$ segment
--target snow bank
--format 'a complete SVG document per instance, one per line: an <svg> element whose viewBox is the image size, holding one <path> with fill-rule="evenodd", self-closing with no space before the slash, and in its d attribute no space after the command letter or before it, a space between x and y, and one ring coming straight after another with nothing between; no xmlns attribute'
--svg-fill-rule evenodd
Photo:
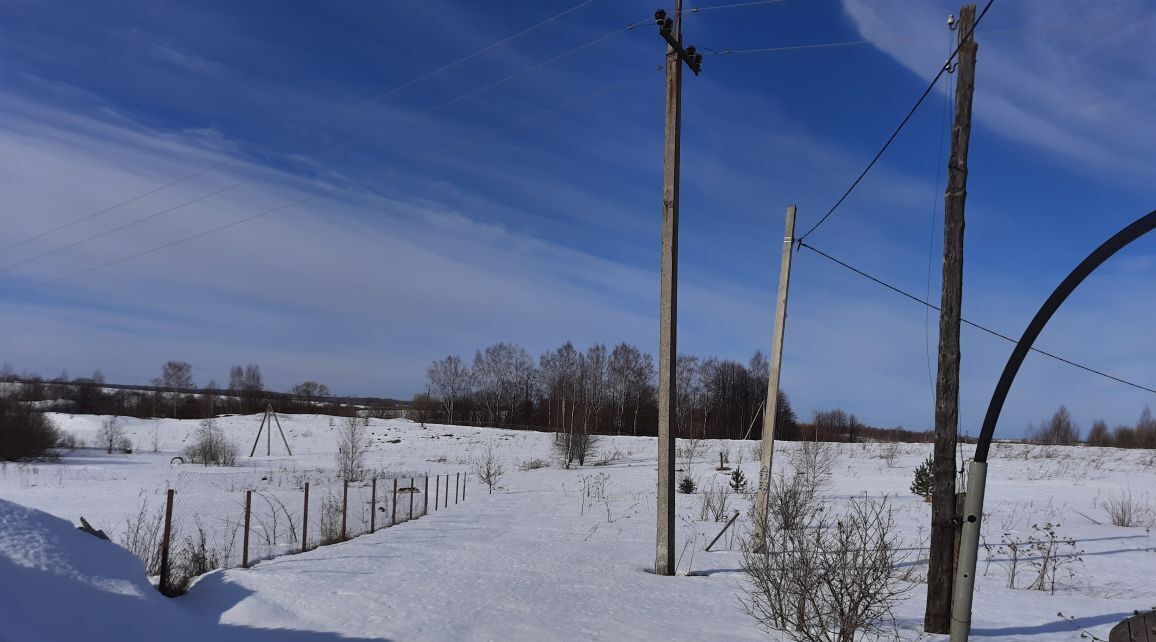
<svg viewBox="0 0 1156 642"><path fill-rule="evenodd" d="M108 639L135 640L162 639L177 640L190 639L185 614L154 590L146 579L142 562L123 548L79 531L68 521L0 499L0 613L0 638L10 642Z"/></svg>
<svg viewBox="0 0 1156 642"><path fill-rule="evenodd" d="M210 640L226 642L333 642L339 638L333 634L220 625L220 613L247 596L242 590L215 590L212 601L199 600L195 614L178 601L162 597L147 581L141 561L120 546L79 531L67 521L33 509L0 499L0 642L58 642L64 640L84 640L90 642L149 642L153 641L182 642Z"/></svg>

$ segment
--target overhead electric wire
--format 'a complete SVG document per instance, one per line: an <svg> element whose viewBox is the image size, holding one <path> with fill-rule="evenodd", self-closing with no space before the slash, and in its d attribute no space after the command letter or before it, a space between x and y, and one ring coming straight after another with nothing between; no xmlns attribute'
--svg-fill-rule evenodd
<svg viewBox="0 0 1156 642"><path fill-rule="evenodd" d="M963 44L970 40L975 31L993 4L995 0L988 0L982 11L978 14L971 28L964 37L959 39L959 43L920 96L876 154L837 201L812 227L799 237L802 241L824 223L840 206L856 188L867 174L874 166L894 141L927 97L934 89L940 79L948 70Z"/></svg>
<svg viewBox="0 0 1156 642"><path fill-rule="evenodd" d="M315 129L331 121L345 112L358 110L459 65L484 53L570 14L596 0L584 0L584 1L531 26L498 40L453 61L374 96L340 108L337 113L315 123L295 127L275 138L272 143L281 142L297 134ZM240 162L238 158L230 157L178 178L113 204L34 235L0 247L0 252L6 251L71 227L170 188L207 173Z"/></svg>
<svg viewBox="0 0 1156 642"><path fill-rule="evenodd" d="M256 175L230 184L177 205L162 209L140 218L134 219L122 224L20 260L0 265L0 272L24 265L157 218L257 181L276 172L276 167L267 167ZM585 43L487 84L450 99L421 112L406 115L404 119L414 119L422 117L483 92L508 81L543 67L595 45L632 28L635 24L605 34ZM325 154L363 140L368 134L360 134L348 138L315 152L314 157Z"/></svg>
<svg viewBox="0 0 1156 642"><path fill-rule="evenodd" d="M338 186L332 186L319 193L309 194L302 197L258 212L252 215L153 247L56 277L32 283L18 289L18 291L25 291L48 285L115 265L238 226L255 220L314 200L328 195L338 190ZM662 65L649 69L643 73L632 76L583 95L549 107L478 135L465 141L469 144L494 135L526 122L586 100L611 90L640 80L662 69ZM395 171L415 163L417 161L409 161L389 168L384 171Z"/></svg>
<svg viewBox="0 0 1156 642"><path fill-rule="evenodd" d="M948 90L944 94L943 106L941 111L939 136L937 138L938 144L934 164L936 172L933 188L933 196L931 200L928 249L928 260L926 276L925 299L930 301L934 259L934 244L937 216L940 200L939 183L942 173L943 165L941 161L949 116L954 114L954 107L952 99L953 90L949 84ZM930 308L925 308L925 315L924 319L925 331L924 343L926 362L930 391L934 405L936 393L935 377L932 372L930 349ZM947 50L951 50L951 39L955 29L949 27L948 31Z"/></svg>
<svg viewBox="0 0 1156 642"><path fill-rule="evenodd" d="M757 5L784 3L787 0L750 0L750 1L727 4L685 8L680 11L683 13L696 13L715 10L738 8Z"/></svg>
<svg viewBox="0 0 1156 642"><path fill-rule="evenodd" d="M830 42L755 48L714 50L700 47L704 54L715 55L733 55L767 53L814 49L831 48L900 42L932 40L941 36L915 36L884 39L864 39L849 41Z"/></svg>
<svg viewBox="0 0 1156 642"><path fill-rule="evenodd" d="M706 55L736 55L785 52L793 51L868 45L875 45L906 42L928 41L938 39L941 35L923 35L888 38L851 40L819 43L738 49L732 48L717 50L699 46L699 50ZM991 30L984 31L984 36L1021 32L1024 28L1019 27Z"/></svg>
<svg viewBox="0 0 1156 642"><path fill-rule="evenodd" d="M927 301L907 292L845 262L799 239L797 242L800 248L806 248L827 259L904 297L939 312L940 308ZM1156 389L1132 382L1035 347L1030 350L1066 364L1111 380L1151 393L1156 394ZM1019 343L1016 339L975 322L960 318L962 323L1014 344Z"/></svg>

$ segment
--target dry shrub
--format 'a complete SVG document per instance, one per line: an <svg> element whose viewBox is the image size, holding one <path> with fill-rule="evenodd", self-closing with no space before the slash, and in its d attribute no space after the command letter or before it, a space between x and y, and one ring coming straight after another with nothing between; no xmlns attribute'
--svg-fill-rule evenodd
<svg viewBox="0 0 1156 642"><path fill-rule="evenodd" d="M0 397L0 461L24 461L52 457L51 450L60 442L60 433L54 423L42 413L14 399Z"/></svg>
<svg viewBox="0 0 1156 642"><path fill-rule="evenodd" d="M492 493L497 486L501 478L505 475L506 471L500 457L496 455L492 447L488 447L480 459L475 462L474 466L474 470L481 482L487 486L489 493Z"/></svg>
<svg viewBox="0 0 1156 642"><path fill-rule="evenodd" d="M159 575L161 568L161 547L164 510L160 506L154 511L150 511L147 501L143 501L136 516L125 520L125 530L119 538L120 545L143 561L147 575L152 576Z"/></svg>
<svg viewBox="0 0 1156 642"><path fill-rule="evenodd" d="M207 466L213 465L220 466L236 466L239 455L239 450L236 443L226 438L223 432L212 418L202 419L194 437L193 442L187 446L184 452L185 458L192 463L198 463Z"/></svg>
<svg viewBox="0 0 1156 642"><path fill-rule="evenodd" d="M1099 506L1108 514L1113 525L1122 527L1151 526L1154 520L1152 511L1147 501L1133 497L1130 491L1122 491L1118 494L1098 499Z"/></svg>
<svg viewBox="0 0 1156 642"><path fill-rule="evenodd" d="M797 642L852 642L859 633L883 633L883 623L890 622L894 631L893 608L913 586L909 574L898 567L904 558L888 498L869 498L865 496L850 501L846 511L837 517L811 512L816 522L807 527L780 528L769 535L763 551L751 543L744 544L742 565L748 580L742 608L766 629L780 631ZM792 521L801 524L804 515L797 515Z"/></svg>

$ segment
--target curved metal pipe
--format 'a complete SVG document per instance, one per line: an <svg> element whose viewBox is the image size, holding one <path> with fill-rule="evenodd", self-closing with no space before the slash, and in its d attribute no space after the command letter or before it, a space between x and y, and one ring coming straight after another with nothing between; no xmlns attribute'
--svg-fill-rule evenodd
<svg viewBox="0 0 1156 642"><path fill-rule="evenodd" d="M1156 209L1126 227L1106 241L1078 265L1061 283L1045 302L1027 327L1008 360L991 399L983 424L974 460L986 463L994 431L1011 385L1034 342L1046 324L1064 301L1091 273L1122 248L1156 228Z"/></svg>
<svg viewBox="0 0 1156 642"><path fill-rule="evenodd" d="M1060 284L1044 303L1027 327L1008 360L991 399L983 424L974 460L971 464L962 527L959 556L954 581L951 630L950 642L966 642L970 632L975 575L989 452L994 431L1012 383L1029 351L1047 323L1065 300L1091 273L1121 249L1156 228L1156 209L1126 227L1106 241L1081 262Z"/></svg>

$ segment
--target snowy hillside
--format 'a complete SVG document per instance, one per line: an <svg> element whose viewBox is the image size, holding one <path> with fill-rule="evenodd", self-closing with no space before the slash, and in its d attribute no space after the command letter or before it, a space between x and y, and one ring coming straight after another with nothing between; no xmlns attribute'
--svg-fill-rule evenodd
<svg viewBox="0 0 1156 642"><path fill-rule="evenodd" d="M726 536L709 553L702 550L723 526L702 510L703 491L727 485L730 473L716 471L720 450L753 481L757 476L753 442L703 442L690 468L700 493L678 496L678 578L652 575L655 523L655 441L647 438L605 437L587 466L565 471L552 459L550 434L454 426L421 426L405 420L372 420L368 466L383 477L417 478L415 496L431 495L437 475L466 473L487 449L497 453L508 471L492 495L472 476L465 502L383 531L302 553L264 559L249 569L234 568L204 575L185 596L170 601L149 591L141 563L63 522L9 503L0 504L1 605L22 604L19 624L0 623L0 640L49 640L68 636L69 629L37 629L31 622L40 599L86 623L83 638L117 640L172 639L168 632L182 627L245 639L299 639L262 635L262 628L313 633L300 639L491 640L729 640L780 639L757 628L738 602L744 588L738 537ZM1151 453L1131 450L1000 445L993 450L980 564L974 623L976 638L996 640L1080 640L1082 627L1104 639L1113 623L1156 602L1156 557L1145 526L1109 526L1104 501L1128 490L1139 504L1148 505L1156 471ZM243 485L257 479L288 506L301 496L297 480L332 476L339 418L300 415L280 418L294 456L287 456L275 432L271 456L244 457L234 470L170 464L198 423L194 421L124 419L134 455L86 452L54 462L0 468L0 497L74 522L81 515L118 539L144 505L155 511L167 488L176 488L176 510L197 510L205 524L219 514L235 516ZM832 444L825 451L832 468L823 493L832 512L862 493L891 496L909 567L925 568L930 506L909 491L914 467L929 454L930 445ZM1008 563L997 547L1033 537L1047 522L1081 554L1057 574L1055 593L1008 587ZM901 639L936 639L921 634L924 587L917 583L895 613ZM261 416L220 418L225 434L249 451ZM57 415L60 427L91 443L103 418ZM739 531L746 532L749 497L735 493L721 517L740 511ZM775 469L791 475L796 443L777 447ZM114 595L138 616L105 608L103 594ZM205 486L197 481L227 478L246 482ZM192 495L212 487L212 501L195 502ZM359 506L369 496L359 484ZM76 599L58 600L65 589Z"/></svg>

